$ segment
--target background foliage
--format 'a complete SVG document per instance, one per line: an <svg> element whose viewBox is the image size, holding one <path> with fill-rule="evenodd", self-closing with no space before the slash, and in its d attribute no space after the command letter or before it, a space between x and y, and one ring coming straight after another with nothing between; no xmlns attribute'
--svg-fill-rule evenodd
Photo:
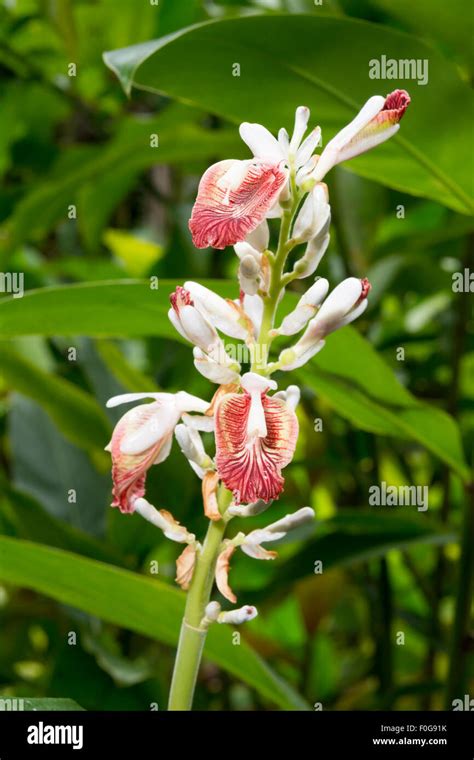
<svg viewBox="0 0 474 760"><path fill-rule="evenodd" d="M334 219L331 245L320 270L333 284L347 275L368 276L373 285L369 309L357 326L331 336L326 347L297 377L303 389L300 442L281 501L272 508L275 518L308 503L316 509L317 526L279 549L281 558L272 565L236 558L232 582L242 602L257 603L261 615L245 629L241 646L232 646L231 631L216 626L209 637L195 705L202 709L301 709L319 702L327 709L437 709L466 692L474 672L469 634L474 510L469 492L474 434L474 332L469 293L452 292L452 274L473 266L472 153L472 17L466 0L447 3L424 0L325 0L323 8L308 0L162 0L155 6L145 0L11 0L0 8L1 119L0 124L0 271L25 273L25 298L0 293L0 693L9 696L68 699L87 709L148 709L151 703L164 709L184 597L173 585L175 550L138 517L124 517L108 507L110 496L109 456L102 451L121 410L104 410L104 401L114 393L162 388L210 396L210 387L193 369L189 347L183 345L167 321L168 293L185 278L212 280L218 292L235 297L233 253L194 251L186 225L200 174L213 160L247 156L234 125L242 120L258 120L274 129L290 125L296 105L308 104L326 142L370 95L406 86L413 101L398 138L329 175ZM204 531L198 482L176 449L149 477L150 501L171 511L198 535ZM429 83L369 80L368 61L381 56L429 60ZM368 488L382 481L394 485L429 485L429 508L368 506ZM142 63L133 67L120 52L105 57L131 95L128 99L101 53L174 34L141 50ZM216 22L187 32L186 26L211 19ZM150 290L148 277L159 276L159 291ZM234 62L241 64L241 77L231 77ZM153 559L160 563L158 576L149 573ZM314 419L323 419L323 432L314 432ZM324 574L314 574L315 561L323 561Z"/></svg>

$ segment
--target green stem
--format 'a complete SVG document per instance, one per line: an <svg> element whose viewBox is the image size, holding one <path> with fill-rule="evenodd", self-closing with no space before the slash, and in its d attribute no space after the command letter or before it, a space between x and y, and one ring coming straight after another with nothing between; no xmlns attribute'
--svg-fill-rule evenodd
<svg viewBox="0 0 474 760"><path fill-rule="evenodd" d="M284 278L283 272L286 260L292 246L288 239L292 221L299 204L300 197L294 187L292 206L284 211L280 228L278 246L271 268L270 284L268 293L264 298L264 307L261 326L258 340L255 346L254 360L252 362L251 371L266 374L270 346L273 338L268 334L273 327Z"/></svg>
<svg viewBox="0 0 474 760"><path fill-rule="evenodd" d="M184 617L182 623L171 686L168 707L169 711L191 710L195 687L207 632L207 628L202 623L213 586L216 562L225 532L227 523L223 519L218 521L211 521L207 533L202 550L198 557L187 599ZM231 494L225 489L221 489L219 493L219 508L222 515L230 502Z"/></svg>

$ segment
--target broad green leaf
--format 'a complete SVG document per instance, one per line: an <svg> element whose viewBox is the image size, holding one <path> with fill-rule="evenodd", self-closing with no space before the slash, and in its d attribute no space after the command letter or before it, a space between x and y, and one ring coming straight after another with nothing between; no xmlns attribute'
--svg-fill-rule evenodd
<svg viewBox="0 0 474 760"><path fill-rule="evenodd" d="M150 288L150 281L126 280L115 280L66 286L54 286L26 292L22 299L11 297L0 299L0 338L28 335L85 335L93 337L140 337L152 334L182 341L169 321L167 314L170 307L169 295L185 278L181 281L171 280L159 280L158 289ZM238 297L237 284L226 281L209 281L201 282L210 287L215 287L221 295Z"/></svg>
<svg viewBox="0 0 474 760"><path fill-rule="evenodd" d="M363 390L334 373L321 371L316 362L304 368L297 373L309 387L331 404L336 411L351 421L355 426L373 433L414 440L422 445L450 466L466 481L470 480L471 474L464 457L459 429L452 417L437 408L416 401L413 397L410 405L391 405L390 401L380 402L372 398ZM364 381L370 385L371 370L369 366Z"/></svg>
<svg viewBox="0 0 474 760"><path fill-rule="evenodd" d="M354 171L398 190L434 199L465 214L473 210L471 168L463 158L471 146L472 95L466 83L461 80L454 66L440 54L416 37L363 21L323 16L319 8L314 14L255 16L215 21L194 26L163 38L104 54L105 63L117 74L127 94L134 87L167 95L223 116L234 122L258 121L275 131L282 126L290 128L297 105L304 104L312 108L314 120L322 126L325 143L350 120L371 95L400 87L410 90L412 102L399 134L386 144L346 165ZM383 57L399 60L429 59L429 87L411 79L375 80L369 77L369 61ZM346 40L350 48L350 60L340 53L341 40ZM232 76L235 62L240 64L240 76Z"/></svg>
<svg viewBox="0 0 474 760"><path fill-rule="evenodd" d="M425 544L440 546L457 540L456 534L450 531L444 530L430 521L425 515L389 514L386 510L409 510L417 507L400 506L402 507L373 507L371 511L343 510L335 517L318 524L315 529L316 537L288 560L275 567L275 574L271 582L276 589L281 584L292 583L298 578L306 576L314 571L314 563L318 560L322 561L325 572L334 567L344 567L378 557L385 556L388 551L395 549L407 549L414 545Z"/></svg>
<svg viewBox="0 0 474 760"><path fill-rule="evenodd" d="M131 572L66 552L3 536L0 540L0 580L31 589L107 621L176 647L184 606L185 595L157 580L152 580ZM290 686L271 670L267 664L257 656L244 640L238 648L232 644L232 631L223 626L213 626L208 635L205 652L207 657L232 675L256 689L264 698L284 709L307 709L306 703Z"/></svg>
<svg viewBox="0 0 474 760"><path fill-rule="evenodd" d="M381 8L387 12L393 17L403 22L408 28L425 37L431 38L438 45L445 42L455 54L468 61L474 69L474 54L472 42L474 31L474 17L470 0L456 0L456 2L445 2L437 3L435 13L432 0L419 0L415 3L410 0L398 0L394 3L390 0L371 0L372 4Z"/></svg>
<svg viewBox="0 0 474 760"><path fill-rule="evenodd" d="M33 497L2 484L3 495L0 499L0 514L12 526L16 537L59 548L101 561L119 565L124 564L117 552L106 544L103 540L99 540L53 516L48 512Z"/></svg>
<svg viewBox="0 0 474 760"><path fill-rule="evenodd" d="M37 402L48 414L68 440L87 450L94 446L101 450L111 431L106 415L94 398L72 383L54 374L46 372L20 355L10 346L2 343L0 370L3 383Z"/></svg>
<svg viewBox="0 0 474 760"><path fill-rule="evenodd" d="M8 430L11 459L11 479L14 487L36 499L50 515L94 536L102 537L105 529L107 507L110 502L111 481L110 474L110 454L91 446L89 450L83 450L69 441L63 436L46 411L30 399L15 393L9 401Z"/></svg>

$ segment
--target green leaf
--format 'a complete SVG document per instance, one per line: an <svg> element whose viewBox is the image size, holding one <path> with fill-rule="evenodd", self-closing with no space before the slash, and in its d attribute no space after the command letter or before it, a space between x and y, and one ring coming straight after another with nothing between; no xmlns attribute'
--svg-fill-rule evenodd
<svg viewBox="0 0 474 760"><path fill-rule="evenodd" d="M349 510L344 509L335 517L320 523L316 526L317 537L305 545L305 547L287 561L278 565L271 583L276 589L281 584L291 583L314 572L314 562L319 559L322 563L325 571L335 567L344 567L386 555L387 551L407 549L414 545L425 544L437 546L457 541L457 534L442 529L423 516L382 513L383 507L373 507L373 511ZM388 507L384 509L409 509L409 507Z"/></svg>
<svg viewBox="0 0 474 760"><path fill-rule="evenodd" d="M429 87L412 80L390 80L390 88L404 87L410 90L413 102L403 121L400 133L388 143L346 165L354 171L398 190L434 199L463 213L471 213L473 208L471 171L468 162L462 160L471 146L472 94L451 63L419 38L367 22L321 15L319 11L315 15L280 14L219 20L194 26L163 38L104 54L104 61L118 76L126 93L134 87L164 94L221 115L235 122L258 121L275 131L282 126L289 128L293 121L295 108L302 103L312 108L315 120L322 125L325 143L352 118L368 97L387 88L386 79L381 83L369 77L369 62L374 59L427 59L429 63ZM350 61L340 54L340 40L346 40L350 46ZM234 61L241 65L240 76L231 76Z"/></svg>
<svg viewBox="0 0 474 760"><path fill-rule="evenodd" d="M97 447L101 452L110 435L111 429L106 415L94 398L72 383L54 374L44 371L20 355L10 345L2 344L0 370L3 383L37 402L49 415L66 438L77 445L89 451L91 447Z"/></svg>
<svg viewBox="0 0 474 760"><path fill-rule="evenodd" d="M466 481L470 480L471 474L464 457L459 429L455 421L446 413L434 407L419 402L411 396L411 404L403 406L389 405L390 402L381 403L369 396L366 390L346 381L335 373L323 372L315 363L298 371L298 376L319 395L329 402L334 409L360 429L379 434L417 441L447 464ZM363 379L364 385L370 385L371 369L367 366Z"/></svg>
<svg viewBox="0 0 474 760"><path fill-rule="evenodd" d="M124 563L114 548L110 547L104 542L90 536L85 532L54 517L45 510L38 501L26 494L2 484L3 492L0 502L0 513L13 528L17 537L59 548L101 561L119 565Z"/></svg>
<svg viewBox="0 0 474 760"><path fill-rule="evenodd" d="M419 0L415 3L410 0L399 0L395 3L390 0L371 0L372 4L381 8L395 18L405 23L407 27L424 37L430 37L435 44L446 43L455 55L464 57L474 69L474 51L472 43L474 31L474 19L470 0L458 0L454 3L438 3L434 12L432 0Z"/></svg>
<svg viewBox="0 0 474 760"><path fill-rule="evenodd" d="M67 220L68 205L77 203L78 226L88 245L93 248L99 244L101 232L118 203L130 190L143 171L157 164L178 164L194 162L213 156L223 156L243 150L235 130L223 129L210 131L194 123L198 116L194 110L174 105L158 116L128 119L107 145L96 148L75 148L64 154L49 176L43 178L17 205L13 214L3 226L2 251L10 251L25 240L40 239L60 220ZM151 147L150 137L155 134L159 137L158 147Z"/></svg>
<svg viewBox="0 0 474 760"><path fill-rule="evenodd" d="M0 577L3 581L34 590L107 621L173 646L177 644L185 597L182 593L157 580L151 580L128 571L62 551L3 536L0 539ZM232 632L224 626L212 626L208 636L205 652L207 657L232 675L256 689L264 698L284 709L307 709L307 703L259 658L244 640L238 648L232 644Z"/></svg>
<svg viewBox="0 0 474 760"><path fill-rule="evenodd" d="M149 335L156 335L182 341L166 316L170 307L169 295L181 281L169 280L160 280L157 290L150 288L150 281L126 280L110 281L64 286L54 286L26 292L22 299L11 297L0 299L0 337L14 337L22 335L85 335L93 337L139 337ZM226 281L205 281L201 284L215 288L224 295L238 296L237 285Z"/></svg>

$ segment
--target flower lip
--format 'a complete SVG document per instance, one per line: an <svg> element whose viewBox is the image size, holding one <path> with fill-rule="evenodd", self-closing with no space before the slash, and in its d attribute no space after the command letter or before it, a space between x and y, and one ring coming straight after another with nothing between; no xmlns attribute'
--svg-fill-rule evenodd
<svg viewBox="0 0 474 760"><path fill-rule="evenodd" d="M198 196L194 205L189 225L195 247L200 248L213 247L219 249L241 242L264 220L267 213L275 203L287 179L287 171L278 163L251 160L247 161L226 160L213 165L204 174L199 185Z"/></svg>

